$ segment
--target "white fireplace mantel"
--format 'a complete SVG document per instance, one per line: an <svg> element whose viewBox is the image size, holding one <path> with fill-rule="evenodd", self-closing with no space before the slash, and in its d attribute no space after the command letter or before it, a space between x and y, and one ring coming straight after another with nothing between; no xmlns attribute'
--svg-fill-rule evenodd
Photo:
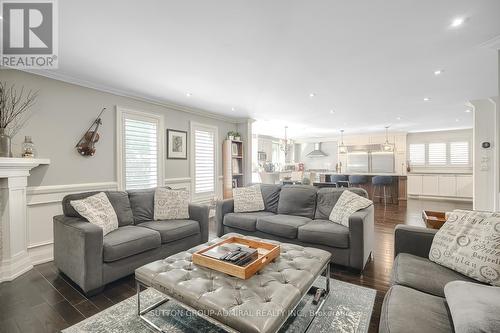
<svg viewBox="0 0 500 333"><path fill-rule="evenodd" d="M46 165L50 164L50 159L28 158L8 158L0 157L0 224L0 282L5 281L9 281L29 270L33 267L28 256L27 239L27 212L26 195L27 179L30 174L30 170L40 165Z"/></svg>

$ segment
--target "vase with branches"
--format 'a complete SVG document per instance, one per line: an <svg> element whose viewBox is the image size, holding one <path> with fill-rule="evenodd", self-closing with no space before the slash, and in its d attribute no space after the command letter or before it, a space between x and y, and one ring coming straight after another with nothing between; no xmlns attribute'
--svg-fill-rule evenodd
<svg viewBox="0 0 500 333"><path fill-rule="evenodd" d="M26 123L32 115L31 108L35 103L38 94L39 93L31 90L27 91L22 86L20 90L16 89L15 85L4 82L0 82L0 157L12 157L11 146L11 140Z"/></svg>

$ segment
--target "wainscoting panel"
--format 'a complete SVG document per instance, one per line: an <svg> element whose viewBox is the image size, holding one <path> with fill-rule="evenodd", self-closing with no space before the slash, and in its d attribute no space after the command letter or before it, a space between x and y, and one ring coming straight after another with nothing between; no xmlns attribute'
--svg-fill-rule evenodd
<svg viewBox="0 0 500 333"><path fill-rule="evenodd" d="M117 182L102 182L100 183L74 184L49 186L27 187L27 226L28 254L33 265L47 262L53 260L53 226L52 217L63 213L61 203L64 196L69 194L92 191L98 191L117 190Z"/></svg>

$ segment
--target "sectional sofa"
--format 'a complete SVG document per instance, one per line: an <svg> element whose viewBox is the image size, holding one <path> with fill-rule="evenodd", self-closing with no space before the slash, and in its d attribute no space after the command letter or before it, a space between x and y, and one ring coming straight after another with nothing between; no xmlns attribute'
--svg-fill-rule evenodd
<svg viewBox="0 0 500 333"><path fill-rule="evenodd" d="M146 190L134 190L126 192L114 191L105 192L117 215L119 227L103 237L102 229L82 218L71 205L71 201L85 198L99 192L91 192L69 195L64 198L62 202L64 214L53 217L54 247L54 259L56 267L67 276L89 295L99 292L105 284L133 273L136 268L151 262L191 248L195 246L208 241L209 206L190 204L189 209L189 219L161 221L154 221L154 198L155 188Z"/></svg>
<svg viewBox="0 0 500 333"><path fill-rule="evenodd" d="M471 298L474 292L471 287L485 285L459 273L430 261L428 257L434 236L438 230L414 226L398 225L395 230L395 245L394 249L395 259L392 275L392 286L387 293L384 299L379 327L379 333L415 333L419 332L436 333L450 333L455 331L454 326L472 318L480 322L486 317L479 307L474 304ZM451 296L463 299L461 312L468 313L470 317L452 317L447 300ZM453 287L448 290L445 298L445 286L453 281L460 281L472 283L468 289L469 294L459 295ZM483 299L483 304L496 304L496 309L500 308L500 300L497 294L492 293ZM491 331L491 323L484 322L483 330L471 330L467 332L500 332L500 325Z"/></svg>
<svg viewBox="0 0 500 333"><path fill-rule="evenodd" d="M331 211L345 188L326 188L318 189L312 186L302 185L282 185L261 184L261 190L265 206L264 211L246 213L234 213L234 199L229 199L218 202L216 215L217 233L219 237L232 232L276 240L282 242L323 249L332 253L332 262L362 271L370 257L373 250L374 224L374 210L373 205L351 215L349 219L349 227L334 223L328 220ZM349 188L349 190L364 197L368 197L367 191L359 188Z"/></svg>

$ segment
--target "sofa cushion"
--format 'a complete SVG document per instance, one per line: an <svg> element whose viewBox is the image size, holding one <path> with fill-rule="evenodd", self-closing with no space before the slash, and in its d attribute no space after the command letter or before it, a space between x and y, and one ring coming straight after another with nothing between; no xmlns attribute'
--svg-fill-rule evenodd
<svg viewBox="0 0 500 333"><path fill-rule="evenodd" d="M118 220L114 209L105 193L100 192L92 196L83 199L70 201L70 203L77 212L86 220L102 229L103 236L118 228Z"/></svg>
<svg viewBox="0 0 500 333"><path fill-rule="evenodd" d="M347 189L344 188L322 188L317 191L317 203L315 213L315 219L328 220L332 210L335 205L343 192ZM368 199L368 193L364 189L360 188L349 188L349 191Z"/></svg>
<svg viewBox="0 0 500 333"><path fill-rule="evenodd" d="M434 333L448 333L453 332L453 325L447 310L445 298L435 296L420 292L416 290L402 286L394 286L389 289L386 295L383 303L379 327L379 333L419 333L423 332Z"/></svg>
<svg viewBox="0 0 500 333"><path fill-rule="evenodd" d="M274 213L278 213L278 204L280 196L281 189L281 185L277 184L261 184L260 186L262 195L264 202L265 207L265 211Z"/></svg>
<svg viewBox="0 0 500 333"><path fill-rule="evenodd" d="M237 187L232 189L233 198L234 202L234 212L238 213L249 212L264 211L265 207L259 183L254 185L245 187Z"/></svg>
<svg viewBox="0 0 500 333"><path fill-rule="evenodd" d="M189 211L190 195L188 191L183 189L172 189L159 187L155 189L154 202L154 220L162 220L185 219L189 219Z"/></svg>
<svg viewBox="0 0 500 333"><path fill-rule="evenodd" d="M104 262L112 262L150 250L157 248L161 245L161 241L160 234L156 231L146 228L135 226L125 226L117 229L104 236L103 241L103 258Z"/></svg>
<svg viewBox="0 0 500 333"><path fill-rule="evenodd" d="M278 214L278 215L259 217L256 224L256 229L263 232L274 235L292 239L297 239L298 228L312 221L311 219L304 217L300 216L288 215L284 215Z"/></svg>
<svg viewBox="0 0 500 333"><path fill-rule="evenodd" d="M154 201L155 189L153 188L151 189L131 190L127 191L129 198L134 218L136 224L143 222L150 221L154 220Z"/></svg>
<svg viewBox="0 0 500 333"><path fill-rule="evenodd" d="M406 286L423 292L442 297L444 297L444 287L449 282L458 280L463 281L474 281L474 280L447 268L431 262L429 259L420 257L405 253L401 253L396 258L393 265L392 282L394 284Z"/></svg>
<svg viewBox="0 0 500 333"><path fill-rule="evenodd" d="M174 241L200 233L200 227L199 222L192 220L188 220L184 219L180 220L174 220L155 221L145 222L138 225L138 226L148 228L156 231L160 233L162 243L166 243Z"/></svg>
<svg viewBox="0 0 500 333"><path fill-rule="evenodd" d="M315 187L304 185L288 185L282 187L278 204L278 214L292 215L305 217L313 219L316 206L316 193L317 191Z"/></svg>
<svg viewBox="0 0 500 333"><path fill-rule="evenodd" d="M301 241L314 244L318 244L340 248L349 248L349 228L339 224L326 220L315 220L298 228L298 239Z"/></svg>
<svg viewBox="0 0 500 333"><path fill-rule="evenodd" d="M348 190L344 190L341 195L334 207L329 217L330 221L349 227L349 220L350 216L356 212L367 208L374 204L372 201L368 199L358 195Z"/></svg>
<svg viewBox="0 0 500 333"><path fill-rule="evenodd" d="M445 291L446 299L453 321L456 333L485 332L494 332L500 330L500 288L475 283L460 281L449 282L445 287Z"/></svg>
<svg viewBox="0 0 500 333"><path fill-rule="evenodd" d="M130 225L134 223L134 219L130 203L127 192L117 191L107 191L103 193L105 193L114 209L118 219L118 225L121 226ZM62 199L63 212L65 216L83 218L74 208L70 203L71 201L84 199L99 193L101 193L97 191L87 192L67 195Z"/></svg>
<svg viewBox="0 0 500 333"><path fill-rule="evenodd" d="M239 213L229 213L224 216L223 225L247 231L256 231L256 223L258 218L266 216L272 216L276 215L270 212L263 211L263 212Z"/></svg>

